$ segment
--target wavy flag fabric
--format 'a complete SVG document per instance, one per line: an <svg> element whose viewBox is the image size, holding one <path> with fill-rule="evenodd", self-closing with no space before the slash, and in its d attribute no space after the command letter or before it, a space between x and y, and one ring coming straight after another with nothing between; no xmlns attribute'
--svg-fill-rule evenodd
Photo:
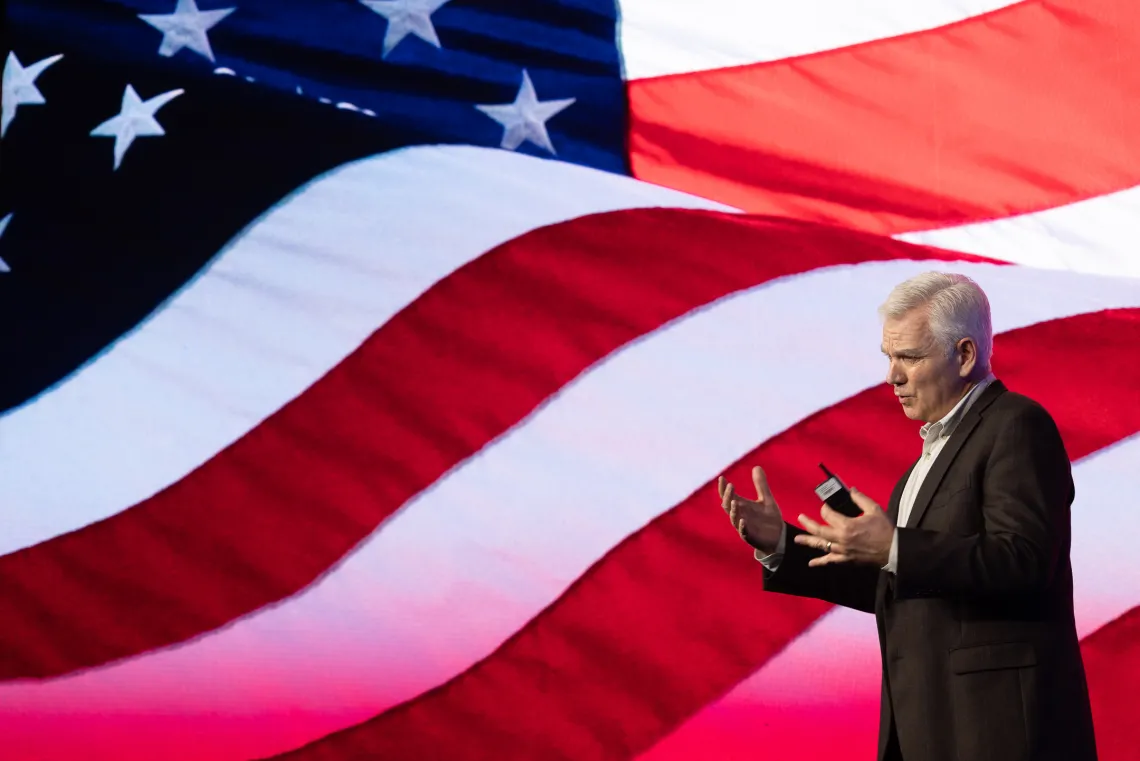
<svg viewBox="0 0 1140 761"><path fill-rule="evenodd" d="M387 759L637 761L873 758L877 728L879 652L870 616L761 592L759 567L724 520L711 485L722 472L743 485L754 462L766 465L786 516L813 510L819 460L880 501L920 449L916 427L899 414L884 384L875 309L894 283L933 267L970 274L993 302L998 377L1051 409L1075 466L1073 557L1076 603L1102 759L1124 761L1140 742L1133 716L1140 669L1140 575L1132 558L1130 484L1140 453L1140 7L1130 0L798 0L538 0L12 0L5 6L0 193L0 746L12 761L202 761Z"/></svg>

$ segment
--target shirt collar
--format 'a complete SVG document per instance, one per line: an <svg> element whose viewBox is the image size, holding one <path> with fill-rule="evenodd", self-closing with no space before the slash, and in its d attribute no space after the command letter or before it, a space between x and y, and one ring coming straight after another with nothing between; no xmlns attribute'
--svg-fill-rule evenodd
<svg viewBox="0 0 1140 761"><path fill-rule="evenodd" d="M943 418L936 422L924 424L920 429L919 434L926 441L929 437L931 442L939 438L949 437L962 418L985 388L991 384L996 379L992 371L971 389L963 397Z"/></svg>

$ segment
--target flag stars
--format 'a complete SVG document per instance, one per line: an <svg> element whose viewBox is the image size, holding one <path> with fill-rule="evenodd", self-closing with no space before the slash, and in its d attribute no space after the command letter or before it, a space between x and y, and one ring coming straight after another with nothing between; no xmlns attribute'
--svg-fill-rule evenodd
<svg viewBox="0 0 1140 761"><path fill-rule="evenodd" d="M119 114L105 121L92 130L91 136L114 137L114 170L118 169L124 156L136 137L165 135L165 131L155 118L156 112L167 103L185 92L181 89L172 90L144 101L139 96L132 86L128 84L125 89Z"/></svg>
<svg viewBox="0 0 1140 761"><path fill-rule="evenodd" d="M382 57L386 57L396 46L411 33L438 49L441 45L430 16L451 0L360 0L361 3L387 20L387 28L383 43Z"/></svg>
<svg viewBox="0 0 1140 761"><path fill-rule="evenodd" d="M513 103L498 105L475 105L477 109L503 126L504 131L500 146L508 150L515 150L525 141L529 141L552 154L556 153L546 128L546 121L576 102L575 98L545 101L539 101L533 84L527 71L524 69L520 88Z"/></svg>
<svg viewBox="0 0 1140 761"><path fill-rule="evenodd" d="M163 33L163 38L158 51L159 55L170 58L184 48L188 49L214 62L215 58L207 34L209 30L235 11L236 7L204 11L199 10L195 0L178 0L174 12L169 14L138 14L140 19Z"/></svg>
<svg viewBox="0 0 1140 761"><path fill-rule="evenodd" d="M45 99L35 83L36 79L51 65L63 58L63 55L55 55L41 60L26 67L22 65L14 52L9 52L2 74L2 98L0 98L0 139L4 136L15 117L19 105L38 105L46 103Z"/></svg>
<svg viewBox="0 0 1140 761"><path fill-rule="evenodd" d="M0 220L0 239L2 239L5 231L14 214L10 213L1 219ZM8 273L11 271L9 266L4 259L0 256L0 274Z"/></svg>

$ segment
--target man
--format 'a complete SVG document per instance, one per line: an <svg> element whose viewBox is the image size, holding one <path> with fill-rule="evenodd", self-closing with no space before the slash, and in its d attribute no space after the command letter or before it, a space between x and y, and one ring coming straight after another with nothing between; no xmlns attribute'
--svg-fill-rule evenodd
<svg viewBox="0 0 1140 761"><path fill-rule="evenodd" d="M784 522L761 468L752 471L758 499L744 499L720 478L719 497L734 526L762 564L764 590L821 599L876 615L883 668L878 759L884 761L1090 761L1096 758L1091 711L1074 621L1069 512L1074 493L1069 459L1053 419L1038 403L1005 388L990 372L992 333L988 299L975 282L961 275L927 272L897 286L880 309L889 381L906 416L921 422L922 454L896 485L886 512L854 488L851 495L864 514L853 519L822 506L823 525L800 514L801 529Z"/></svg>

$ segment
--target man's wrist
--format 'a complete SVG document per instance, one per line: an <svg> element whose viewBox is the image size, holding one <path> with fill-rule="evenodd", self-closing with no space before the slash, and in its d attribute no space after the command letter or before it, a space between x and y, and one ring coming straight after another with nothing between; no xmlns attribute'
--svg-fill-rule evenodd
<svg viewBox="0 0 1140 761"><path fill-rule="evenodd" d="M771 553L774 555L783 555L786 548L786 526L781 519L779 526L776 541L774 544L774 548Z"/></svg>
<svg viewBox="0 0 1140 761"><path fill-rule="evenodd" d="M754 555L756 559L771 571L775 571L784 555L784 549L787 548L788 526L782 524L780 527L780 539L776 540L775 548L769 553L765 550L754 545L755 551Z"/></svg>

